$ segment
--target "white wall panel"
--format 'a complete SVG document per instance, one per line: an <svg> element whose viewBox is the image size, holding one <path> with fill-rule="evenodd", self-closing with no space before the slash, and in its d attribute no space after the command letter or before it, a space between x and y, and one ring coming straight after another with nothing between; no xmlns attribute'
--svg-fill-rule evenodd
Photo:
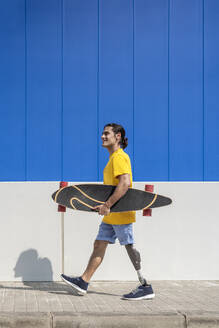
<svg viewBox="0 0 219 328"><path fill-rule="evenodd" d="M218 258L219 240L218 236L219 222L218 198L219 190L219 183L189 182L174 183L170 182L154 183L156 192L170 197L174 200L171 206L156 209L152 210L152 217L143 217L141 212L137 212L137 221L134 227L136 246L140 251L142 259L142 270L149 280L164 279L218 279L219 273L219 263ZM0 274L0 281L39 280L59 280L59 275L61 271L61 222L60 215L57 211L57 206L51 199L52 192L58 188L58 182L4 182L0 184L1 209L0 254L1 267ZM78 275L82 273L88 261L101 218L96 213L76 212L68 209L65 215L65 274ZM116 245L109 245L103 263L92 279L99 280L135 280L137 276L124 248L117 243ZM134 187L143 190L145 183L134 183Z"/></svg>

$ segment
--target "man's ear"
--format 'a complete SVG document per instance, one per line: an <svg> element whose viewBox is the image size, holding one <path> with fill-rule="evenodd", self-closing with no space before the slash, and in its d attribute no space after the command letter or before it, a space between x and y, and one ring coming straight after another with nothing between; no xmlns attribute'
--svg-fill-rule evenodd
<svg viewBox="0 0 219 328"><path fill-rule="evenodd" d="M118 142L119 141L121 140L121 132L120 132L116 134L116 138Z"/></svg>

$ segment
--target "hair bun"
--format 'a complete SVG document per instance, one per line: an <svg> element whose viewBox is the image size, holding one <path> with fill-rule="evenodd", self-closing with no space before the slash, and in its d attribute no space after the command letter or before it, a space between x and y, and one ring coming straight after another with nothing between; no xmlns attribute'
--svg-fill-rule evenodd
<svg viewBox="0 0 219 328"><path fill-rule="evenodd" d="M122 144L124 150L128 145L128 139L129 138L125 137L124 136Z"/></svg>

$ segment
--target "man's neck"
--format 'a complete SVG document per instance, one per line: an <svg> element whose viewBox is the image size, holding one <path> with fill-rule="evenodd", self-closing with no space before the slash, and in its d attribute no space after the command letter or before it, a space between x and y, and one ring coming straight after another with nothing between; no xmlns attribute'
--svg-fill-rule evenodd
<svg viewBox="0 0 219 328"><path fill-rule="evenodd" d="M116 151L119 149L120 149L120 145L114 145L109 148L107 148L109 152L110 156L111 155Z"/></svg>

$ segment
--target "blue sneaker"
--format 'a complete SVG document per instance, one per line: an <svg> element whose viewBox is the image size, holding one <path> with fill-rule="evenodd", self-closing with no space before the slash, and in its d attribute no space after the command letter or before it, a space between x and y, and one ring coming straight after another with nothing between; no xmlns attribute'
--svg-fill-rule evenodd
<svg viewBox="0 0 219 328"><path fill-rule="evenodd" d="M151 299L155 297L155 295L154 293L151 285L141 285L139 286L128 294L123 295L122 299L129 300L134 300Z"/></svg>
<svg viewBox="0 0 219 328"><path fill-rule="evenodd" d="M72 278L67 276L63 274L61 274L61 278L64 282L72 287L77 293L81 295L85 295L87 293L88 285L90 285L81 278L82 277L78 277Z"/></svg>

